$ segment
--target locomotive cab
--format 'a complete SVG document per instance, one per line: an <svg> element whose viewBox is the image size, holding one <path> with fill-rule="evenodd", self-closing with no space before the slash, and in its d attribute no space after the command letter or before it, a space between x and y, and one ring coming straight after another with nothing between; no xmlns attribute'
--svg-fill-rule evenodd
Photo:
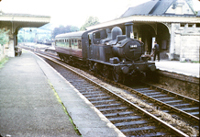
<svg viewBox="0 0 200 137"><path fill-rule="evenodd" d="M102 41L102 40L107 38L107 35L105 30L95 30L97 31L92 31L94 32L89 33L89 39L90 43L88 53L90 56L89 58L92 60L99 61L108 62L110 57L112 57L112 49L109 45L103 44L101 44L108 40Z"/></svg>

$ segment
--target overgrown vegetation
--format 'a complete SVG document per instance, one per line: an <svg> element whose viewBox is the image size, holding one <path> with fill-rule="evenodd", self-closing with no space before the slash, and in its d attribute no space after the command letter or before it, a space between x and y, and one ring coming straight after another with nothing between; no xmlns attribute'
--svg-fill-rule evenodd
<svg viewBox="0 0 200 137"><path fill-rule="evenodd" d="M0 61L0 68L2 68L4 64L8 61L8 59L10 58L6 57L1 60Z"/></svg>
<svg viewBox="0 0 200 137"><path fill-rule="evenodd" d="M51 88L54 92L54 94L56 97L59 103L61 104L64 111L67 116L68 116L69 120L73 126L75 131L77 134L77 135L81 136L81 134L76 126L73 121L66 108L60 98L58 94L49 80L48 81L48 82Z"/></svg>
<svg viewBox="0 0 200 137"><path fill-rule="evenodd" d="M7 43L8 43L9 39L8 34L10 30L6 30L5 28L1 29L0 30L0 44L3 45Z"/></svg>

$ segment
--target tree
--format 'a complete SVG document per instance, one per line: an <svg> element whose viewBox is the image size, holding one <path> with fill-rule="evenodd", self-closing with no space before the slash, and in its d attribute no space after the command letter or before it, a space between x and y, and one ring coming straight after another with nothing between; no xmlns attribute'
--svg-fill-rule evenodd
<svg viewBox="0 0 200 137"><path fill-rule="evenodd" d="M98 24L100 23L98 18L96 17L94 17L90 16L86 21L84 25L79 29L82 30L86 30L87 27Z"/></svg>
<svg viewBox="0 0 200 137"><path fill-rule="evenodd" d="M24 42L24 37L22 35L18 35L18 43Z"/></svg>
<svg viewBox="0 0 200 137"><path fill-rule="evenodd" d="M79 28L75 26L68 25L65 27L62 25L54 29L52 34L54 39L55 37L55 36L59 34L72 32L79 31Z"/></svg>
<svg viewBox="0 0 200 137"><path fill-rule="evenodd" d="M0 30L0 44L3 45L7 43L8 43L9 39L8 34L10 30L6 30L5 28L1 29Z"/></svg>

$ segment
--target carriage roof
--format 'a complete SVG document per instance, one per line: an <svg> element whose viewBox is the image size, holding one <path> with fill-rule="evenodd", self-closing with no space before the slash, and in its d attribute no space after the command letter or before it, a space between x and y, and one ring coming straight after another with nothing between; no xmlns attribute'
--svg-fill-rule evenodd
<svg viewBox="0 0 200 137"><path fill-rule="evenodd" d="M72 38L81 38L82 36L86 31L80 31L78 32L74 32L68 33L60 34L55 37L55 39L59 39Z"/></svg>

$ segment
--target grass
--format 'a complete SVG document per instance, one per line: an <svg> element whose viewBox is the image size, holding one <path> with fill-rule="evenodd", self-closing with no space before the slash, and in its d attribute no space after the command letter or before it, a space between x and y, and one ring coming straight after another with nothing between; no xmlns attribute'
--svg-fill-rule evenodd
<svg viewBox="0 0 200 137"><path fill-rule="evenodd" d="M76 133L80 136L81 136L81 134L76 126L73 122L72 118L71 117L67 111L67 110L60 98L53 86L50 82L49 80L48 82L51 88L54 92L54 94L56 97L58 101L62 106L63 109L65 113L69 118L69 120L72 124Z"/></svg>
<svg viewBox="0 0 200 137"><path fill-rule="evenodd" d="M10 59L8 57L4 57L1 61L0 59L0 68L4 67L2 66Z"/></svg>
<svg viewBox="0 0 200 137"><path fill-rule="evenodd" d="M181 63L200 63L200 61L181 61Z"/></svg>

